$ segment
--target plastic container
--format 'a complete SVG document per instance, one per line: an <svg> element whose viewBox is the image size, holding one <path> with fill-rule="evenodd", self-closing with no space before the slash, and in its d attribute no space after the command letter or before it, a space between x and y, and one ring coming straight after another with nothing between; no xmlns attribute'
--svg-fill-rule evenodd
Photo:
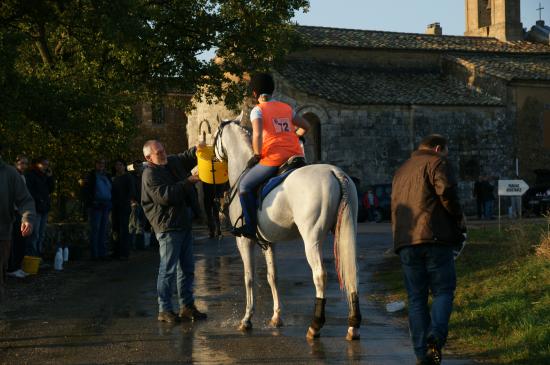
<svg viewBox="0 0 550 365"><path fill-rule="evenodd" d="M54 263L54 269L58 271L64 270L63 269L63 250L60 246L57 251L55 256Z"/></svg>
<svg viewBox="0 0 550 365"><path fill-rule="evenodd" d="M198 169L199 177L201 181L210 184L222 184L228 181L228 171L227 162L219 161L215 156L214 150L213 146L207 146L201 151L197 151Z"/></svg>
<svg viewBox="0 0 550 365"><path fill-rule="evenodd" d="M41 258L39 257L28 256L24 256L22 263L22 270L29 274L37 274L41 260Z"/></svg>
<svg viewBox="0 0 550 365"><path fill-rule="evenodd" d="M387 312L391 313L403 310L406 306L405 302L401 301L393 301L395 302L388 303L386 306L386 308Z"/></svg>

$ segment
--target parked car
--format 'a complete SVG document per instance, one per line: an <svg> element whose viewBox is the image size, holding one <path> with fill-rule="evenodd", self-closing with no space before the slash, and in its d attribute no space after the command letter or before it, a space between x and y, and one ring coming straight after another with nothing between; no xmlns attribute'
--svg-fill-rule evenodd
<svg viewBox="0 0 550 365"><path fill-rule="evenodd" d="M538 169L533 171L536 175L535 184L523 195L522 202L522 211L525 216L539 216L548 213L550 209L550 170L546 169Z"/></svg>

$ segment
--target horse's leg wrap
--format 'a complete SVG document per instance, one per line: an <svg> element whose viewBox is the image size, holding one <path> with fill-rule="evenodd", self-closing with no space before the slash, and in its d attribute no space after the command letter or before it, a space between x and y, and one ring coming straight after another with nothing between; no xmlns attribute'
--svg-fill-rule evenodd
<svg viewBox="0 0 550 365"><path fill-rule="evenodd" d="M323 326L325 322L325 310L326 298L316 298L314 314L314 317L311 324L311 328L318 332Z"/></svg>
<svg viewBox="0 0 550 365"><path fill-rule="evenodd" d="M351 296L351 300L349 304L350 308L349 307L350 312L349 313L348 322L349 326L355 328L359 328L361 323L362 317L360 312L359 299L357 293L352 293Z"/></svg>

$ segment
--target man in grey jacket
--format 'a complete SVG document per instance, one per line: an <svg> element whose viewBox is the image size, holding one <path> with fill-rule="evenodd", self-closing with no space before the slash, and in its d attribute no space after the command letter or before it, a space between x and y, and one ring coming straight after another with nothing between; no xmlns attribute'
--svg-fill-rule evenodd
<svg viewBox="0 0 550 365"><path fill-rule="evenodd" d="M175 323L179 319L174 312L171 300L174 282L176 282L179 302L179 318L195 320L206 319L206 314L201 312L195 307L193 293L194 271L194 261L192 247L193 242L191 231L191 207L195 198L193 184L198 181L198 176L190 176L191 171L197 163L195 147L181 154L168 156L162 144L154 139L145 143L143 149L144 156L149 163L143 172L141 201L144 212L152 227L159 243L160 261L157 285L159 308L158 320L170 323Z"/></svg>
<svg viewBox="0 0 550 365"><path fill-rule="evenodd" d="M4 295L5 277L11 248L12 230L13 224L15 217L15 206L22 216L21 232L24 237L29 236L32 232L33 227L31 222L34 218L35 212L34 202L24 183L16 169L2 161L1 157L2 151L2 147L0 144L0 303L3 299Z"/></svg>

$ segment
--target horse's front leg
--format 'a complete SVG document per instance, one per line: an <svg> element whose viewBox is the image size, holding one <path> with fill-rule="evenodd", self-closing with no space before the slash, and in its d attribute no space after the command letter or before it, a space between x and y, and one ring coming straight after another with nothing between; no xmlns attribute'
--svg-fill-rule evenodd
<svg viewBox="0 0 550 365"><path fill-rule="evenodd" d="M271 288L273 300L273 315L270 321L270 325L274 327L279 327L283 326L283 322L281 318L281 308L278 291L277 284L277 271L275 263L275 249L274 244L270 244L267 249L263 251L266 262L267 270L267 279L269 284Z"/></svg>
<svg viewBox="0 0 550 365"><path fill-rule="evenodd" d="M245 314L238 328L240 331L247 331L252 329L252 324L251 319L254 312L254 286L255 270L254 249L255 243L247 238L239 237L237 240L237 245L243 262L244 274L244 279L246 291L246 309Z"/></svg>

